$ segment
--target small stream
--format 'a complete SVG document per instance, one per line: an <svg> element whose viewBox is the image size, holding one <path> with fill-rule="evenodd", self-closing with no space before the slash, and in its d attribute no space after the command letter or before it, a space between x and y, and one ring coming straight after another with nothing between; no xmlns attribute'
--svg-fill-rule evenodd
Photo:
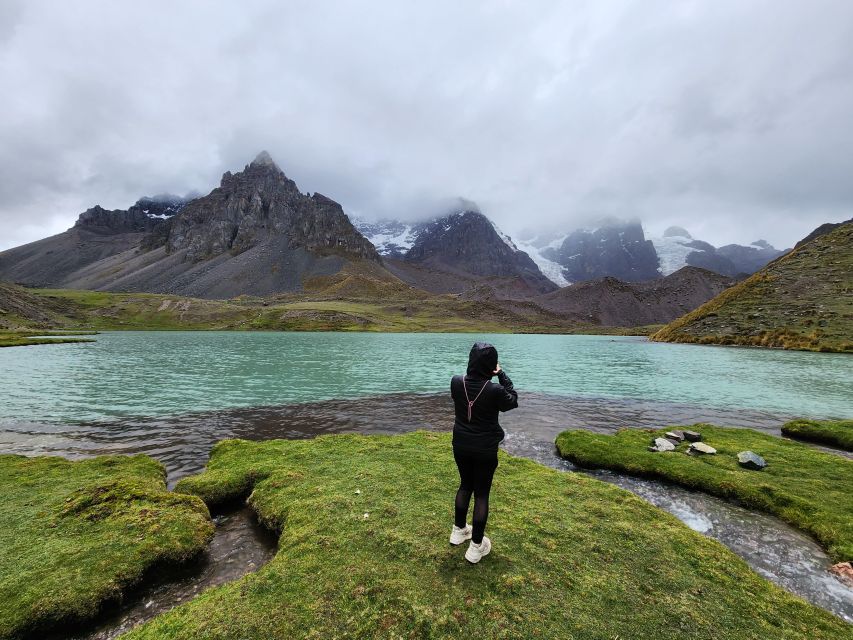
<svg viewBox="0 0 853 640"><path fill-rule="evenodd" d="M272 559L277 549L276 537L257 522L251 509L246 507L213 516L216 527L214 537L203 557L188 566L152 577L150 586L129 594L124 605L113 608L100 618L96 628L71 635L71 640L110 640L138 625L193 598L207 588L233 581L256 570Z"/></svg>
<svg viewBox="0 0 853 640"><path fill-rule="evenodd" d="M78 457L110 453L145 453L162 461L167 467L170 487L181 477L201 471L213 444L224 438L266 439L275 438L306 438L335 433L402 433L416 429L449 430L452 424L452 407L445 394L392 394L380 396L246 409L230 409L178 415L75 424L20 423L0 430L0 451ZM653 481L622 476L604 471L583 472L629 490L679 518L695 530L720 541L747 562L758 574L853 623L853 590L829 573L830 559L812 539L773 517L753 512L705 494ZM557 456L553 440L564 428L582 428L609 434L623 427L647 428L708 422L732 427L748 427L776 435L787 416L754 410L710 409L691 405L616 398L572 397L527 393L520 408L501 417L508 435L502 447L509 452L566 472L580 471ZM96 630L74 637L89 640L113 638L132 627L191 598L208 587L234 580L267 562L275 553L275 540L256 524L249 509L217 516L217 533L207 557L184 575L135 596L119 611L101 622Z"/></svg>

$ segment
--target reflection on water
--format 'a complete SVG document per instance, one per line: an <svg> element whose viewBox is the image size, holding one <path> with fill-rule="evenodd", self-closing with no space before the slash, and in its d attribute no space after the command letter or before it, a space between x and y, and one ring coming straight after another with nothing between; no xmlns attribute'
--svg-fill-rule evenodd
<svg viewBox="0 0 853 640"><path fill-rule="evenodd" d="M167 465L170 486L182 476L200 471L213 444L224 438L266 439L275 438L305 438L334 433L400 433L418 429L449 430L452 423L452 406L446 394L396 394L356 399L348 399L270 407L225 410L74 425L19 423L0 429L0 451L33 454L55 454L75 457L108 453L147 453ZM746 560L755 571L815 604L853 622L853 592L827 571L831 563L825 553L808 537L772 517L754 513L715 498L668 485L598 471L593 476L624 487L679 518L694 529L715 538ZM520 408L501 417L508 435L503 446L509 453L524 456L561 470L575 471L571 464L557 457L553 443L557 433L566 428L584 428L609 434L622 427L646 428L707 422L736 427L747 427L778 435L784 416L761 411L712 409L682 404L607 398L567 397L525 393ZM126 624L150 616L137 606ZM162 605L167 608L178 602L169 594ZM185 597L191 597L194 587L185 587ZM198 589L213 583L199 582Z"/></svg>

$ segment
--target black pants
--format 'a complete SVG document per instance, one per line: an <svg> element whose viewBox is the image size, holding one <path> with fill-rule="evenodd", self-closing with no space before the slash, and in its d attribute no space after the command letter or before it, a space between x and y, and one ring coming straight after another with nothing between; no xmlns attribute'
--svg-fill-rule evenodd
<svg viewBox="0 0 853 640"><path fill-rule="evenodd" d="M472 492L474 496L473 525L472 541L478 544L482 542L488 516L489 494L494 473L498 465L497 452L491 453L471 453L454 449L454 458L458 468L460 477L460 486L457 492L455 502L455 525L460 528L466 525L467 514Z"/></svg>

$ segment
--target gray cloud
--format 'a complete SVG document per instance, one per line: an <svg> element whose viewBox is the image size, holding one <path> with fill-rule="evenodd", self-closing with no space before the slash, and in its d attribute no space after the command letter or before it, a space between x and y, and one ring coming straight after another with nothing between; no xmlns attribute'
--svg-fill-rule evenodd
<svg viewBox="0 0 853 640"><path fill-rule="evenodd" d="M360 216L423 217L454 195L469 197L511 234L538 227L568 230L602 216L639 216L653 234L674 223L715 244L763 239L787 247L821 223L853 215L853 4L843 0L723 2L502 2L359 3L339 2L144 3L0 1L0 173L0 250L63 230L88 206L126 207L143 194L210 190L225 170L239 169L264 148L304 190L326 193Z"/></svg>

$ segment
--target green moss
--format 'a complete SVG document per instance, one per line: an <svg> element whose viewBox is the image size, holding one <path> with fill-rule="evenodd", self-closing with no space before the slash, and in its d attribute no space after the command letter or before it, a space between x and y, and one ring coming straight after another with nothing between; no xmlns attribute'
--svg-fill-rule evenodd
<svg viewBox="0 0 853 640"><path fill-rule="evenodd" d="M281 532L278 555L256 573L214 589L128 633L128 640L255 638L612 638L700 639L737 638L811 639L848 638L850 629L843 621L794 597L753 573L743 561L714 540L695 533L671 516L626 491L579 474L568 474L501 453L493 491L488 531L493 541L493 553L474 567L463 560L464 548L448 545L457 478L448 434L415 433L402 436L327 436L308 441L225 441L215 446L205 473L181 481L178 489L200 495L212 504L246 495L264 523Z"/></svg>
<svg viewBox="0 0 853 640"><path fill-rule="evenodd" d="M782 433L787 436L796 439L824 444L853 452L853 420L825 421L799 419L788 422L782 426Z"/></svg>
<svg viewBox="0 0 853 640"><path fill-rule="evenodd" d="M556 442L560 455L581 466L609 469L627 474L659 478L741 503L751 508L771 513L814 536L836 562L853 560L853 461L798 443L746 429L725 428L702 424L690 428L702 432L704 442L717 449L716 455L694 457L685 455L687 444L681 444L675 452L655 453L646 449L653 438L662 436L665 431L621 430L614 436L596 434L584 431L565 431L558 436ZM769 466L761 471L746 470L737 465L737 452L750 450L764 457Z"/></svg>
<svg viewBox="0 0 853 640"><path fill-rule="evenodd" d="M0 460L0 638L12 638L62 624L84 621L95 616L105 602L118 599L124 591L141 579L145 571L159 563L182 562L202 551L214 532L206 506L198 498L166 492L164 467L146 456L105 456L75 463L61 458L1 455Z"/></svg>

